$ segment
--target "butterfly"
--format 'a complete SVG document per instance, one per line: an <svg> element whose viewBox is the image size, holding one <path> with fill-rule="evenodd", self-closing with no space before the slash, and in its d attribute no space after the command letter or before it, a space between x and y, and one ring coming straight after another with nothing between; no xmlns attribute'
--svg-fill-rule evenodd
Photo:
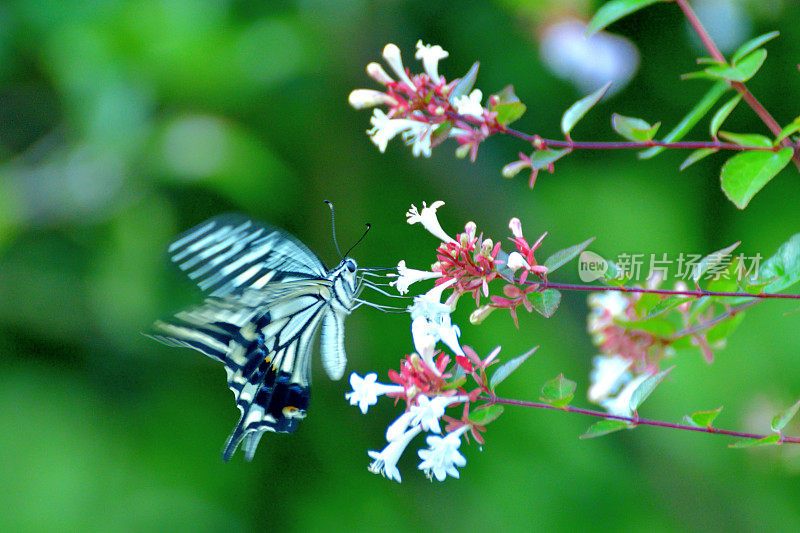
<svg viewBox="0 0 800 533"><path fill-rule="evenodd" d="M201 306L177 313L170 321L157 321L150 336L168 345L192 348L223 364L241 416L223 449L223 460L228 461L241 443L247 461L251 461L261 437L266 431L292 433L306 415L310 397L312 350L319 331L319 349L324 370L332 380L343 377L346 361L344 342L344 319L362 302L358 299L364 279L355 260L345 256L334 269L328 270L317 256L295 237L278 228L256 222L240 215L219 215L177 236L167 249L171 260L209 295Z"/></svg>

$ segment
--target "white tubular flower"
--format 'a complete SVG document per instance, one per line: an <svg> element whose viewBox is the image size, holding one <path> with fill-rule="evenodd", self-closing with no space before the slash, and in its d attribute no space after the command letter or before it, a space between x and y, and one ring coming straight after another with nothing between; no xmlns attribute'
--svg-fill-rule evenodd
<svg viewBox="0 0 800 533"><path fill-rule="evenodd" d="M397 277L397 280L390 282L389 286L395 286L400 294L404 294L408 293L410 285L419 281L441 277L443 275L438 272L430 272L407 268L404 260L401 260L398 264L397 268L398 274L389 273L388 277Z"/></svg>
<svg viewBox="0 0 800 533"><path fill-rule="evenodd" d="M629 304L628 300L623 295L621 291L606 291L603 293L592 293L588 298L588 302L593 311L601 314L606 312L613 317L622 317Z"/></svg>
<svg viewBox="0 0 800 533"><path fill-rule="evenodd" d="M416 223L421 223L425 229L443 242L455 242L455 240L444 231L441 226L436 215L437 209L446 204L442 201L435 201L428 207L424 201L421 213L417 210L416 206L412 204L411 209L406 213L407 223L412 225Z"/></svg>
<svg viewBox="0 0 800 533"><path fill-rule="evenodd" d="M601 401L600 404L608 413L616 416L631 417L633 413L630 407L630 401L633 393L638 387L642 383L652 375L644 373L629 381L615 398L609 398Z"/></svg>
<svg viewBox="0 0 800 533"><path fill-rule="evenodd" d="M419 425L412 422L414 414L410 412L404 412L387 428L386 437L387 442L391 442L401 437L410 425Z"/></svg>
<svg viewBox="0 0 800 533"><path fill-rule="evenodd" d="M422 131L429 128L429 124L408 119L394 119L388 116L381 109L375 109L370 121L373 126L367 133L373 142L383 154L389 141L401 132L412 131L413 135L417 135Z"/></svg>
<svg viewBox="0 0 800 533"><path fill-rule="evenodd" d="M597 356L593 358L593 368L590 374L590 379L591 383L587 395L589 400L593 403L598 403L616 393L622 385L630 381L633 375L628 371L632 362L618 355L612 356Z"/></svg>
<svg viewBox="0 0 800 533"><path fill-rule="evenodd" d="M481 102L483 96L481 90L475 89L468 95L463 95L453 100L453 105L458 113L462 115L471 116L478 118L482 118L484 109Z"/></svg>
<svg viewBox="0 0 800 533"><path fill-rule="evenodd" d="M415 58L422 61L423 67L425 71L433 82L438 85L441 81L438 71L438 63L440 60L448 57L450 54L438 45L424 45L421 39L416 44L417 52L416 50Z"/></svg>
<svg viewBox="0 0 800 533"><path fill-rule="evenodd" d="M398 104L397 100L385 93L379 91L367 89L358 89L351 92L348 98L350 105L356 109L362 109L379 105L385 105L394 106Z"/></svg>
<svg viewBox="0 0 800 533"><path fill-rule="evenodd" d="M506 266L513 272L521 268L528 270L530 266L523 256L519 252L513 251L515 252L510 253L507 260Z"/></svg>
<svg viewBox="0 0 800 533"><path fill-rule="evenodd" d="M515 238L523 238L522 230L520 221L517 217L513 217L509 222L509 229L511 230L512 234Z"/></svg>
<svg viewBox="0 0 800 533"><path fill-rule="evenodd" d="M501 173L504 178L511 178L515 177L518 173L525 169L530 169L531 165L529 161L519 160L508 164L503 167Z"/></svg>
<svg viewBox="0 0 800 533"><path fill-rule="evenodd" d="M369 407L377 403L378 396L391 393L399 393L404 391L403 387L399 385L389 385L376 382L377 378L377 373L369 373L362 378L354 372L350 376L350 384L354 391L346 393L345 397L349 401L350 405L357 405L364 415L367 413Z"/></svg>
<svg viewBox="0 0 800 533"><path fill-rule="evenodd" d="M413 414L409 425L420 425L423 430L434 433L441 434L441 429L439 423L439 419L444 415L446 407L454 403L466 401L468 396L435 396L432 400L423 394L420 394L417 398L417 404L411 406L409 413Z"/></svg>
<svg viewBox="0 0 800 533"><path fill-rule="evenodd" d="M419 317L412 320L411 330L413 343L415 350L426 364L435 372L438 373L438 371L433 360L435 346L439 339L431 330L430 323L426 317Z"/></svg>
<svg viewBox="0 0 800 533"><path fill-rule="evenodd" d="M431 145L433 129L433 125L421 122L415 122L417 127L404 130L402 134L405 144L412 144L412 154L416 157L423 156L427 158L431 156Z"/></svg>
<svg viewBox="0 0 800 533"><path fill-rule="evenodd" d="M423 470L431 480L435 477L439 481L444 481L447 475L459 479L459 473L456 467L462 467L466 465L466 459L458 450L461 443L461 437L469 427L465 425L443 437L433 436L427 437L428 449L419 450L418 455L422 461L417 468Z"/></svg>
<svg viewBox="0 0 800 533"><path fill-rule="evenodd" d="M385 46L383 53L383 57L401 81L407 84L410 89L415 90L415 86L406 73L402 63L401 54L399 49L395 44L390 43Z"/></svg>
<svg viewBox="0 0 800 533"><path fill-rule="evenodd" d="M401 476L397 467L397 463L401 455L412 439L422 431L421 427L415 426L388 444L384 449L379 452L370 449L367 454L374 460L368 468L370 472L383 475L388 478L401 482Z"/></svg>
<svg viewBox="0 0 800 533"><path fill-rule="evenodd" d="M372 62L367 65L366 70L368 75L373 79L384 86L394 82L394 79L388 75L380 64Z"/></svg>
<svg viewBox="0 0 800 533"><path fill-rule="evenodd" d="M454 279L433 288L423 295L415 297L414 303L409 309L412 320L412 338L420 356L435 370L435 366L432 365L432 350L429 351L431 361L425 358L426 354L422 350L430 346L431 341L444 343L455 353L459 355L465 355L459 344L460 330L457 325L452 324L450 317L451 307L440 302L443 291L455 283Z"/></svg>

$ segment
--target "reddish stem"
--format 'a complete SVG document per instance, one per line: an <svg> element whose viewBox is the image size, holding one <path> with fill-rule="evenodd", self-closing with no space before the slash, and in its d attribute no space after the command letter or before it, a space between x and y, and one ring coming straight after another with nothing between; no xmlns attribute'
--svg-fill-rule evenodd
<svg viewBox="0 0 800 533"><path fill-rule="evenodd" d="M634 287L625 287L601 286L544 282L526 282L526 284L539 284L541 290L549 288L565 290L582 291L615 291L635 293L645 293L667 295L682 295L698 297L736 297L762 299L800 299L800 294L789 294L767 293L752 294L748 293L706 291L701 289L689 290L675 290L653 289Z"/></svg>
<svg viewBox="0 0 800 533"><path fill-rule="evenodd" d="M676 4L681 8L689 23L697 34L712 57L719 62L728 64L724 56L717 47L689 4L687 0L675 0ZM764 123L777 138L782 129L778 123L742 82L730 82L730 84L735 90L741 94L743 98ZM788 138L781 141L781 146L794 148L793 160L796 166L800 169L800 155L796 147L791 142Z"/></svg>
<svg viewBox="0 0 800 533"><path fill-rule="evenodd" d="M606 419L618 420L628 422L634 425L643 425L663 427L674 429L724 435L749 439L761 439L771 435L741 432L719 429L712 427L698 427L681 424L677 424L642 418L637 416L631 417L618 416L598 411L567 406L563 407L558 407L545 403L533 402L495 397L482 396L479 398L492 404L501 404L542 409L558 410ZM800 443L800 437L791 437L779 434L781 443Z"/></svg>

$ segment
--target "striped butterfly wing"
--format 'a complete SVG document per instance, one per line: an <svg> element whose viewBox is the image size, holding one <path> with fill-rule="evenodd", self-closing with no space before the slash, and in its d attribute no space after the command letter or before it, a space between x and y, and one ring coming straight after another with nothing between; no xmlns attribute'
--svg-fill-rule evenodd
<svg viewBox="0 0 800 533"><path fill-rule="evenodd" d="M203 289L215 297L241 293L249 289L262 289L269 283L293 281L303 279L324 279L328 272L317 256L295 237L280 229L255 222L240 215L228 214L214 217L179 236L168 248L171 260Z"/></svg>
<svg viewBox="0 0 800 533"><path fill-rule="evenodd" d="M179 313L169 322L156 322L153 337L169 345L193 348L224 364L229 385L242 416L224 448L223 459L228 460L242 441L246 459L251 460L261 435L267 431L293 433L306 413L310 396L310 359L316 333L322 328L321 349L326 372L336 380L342 375L346 358L343 346L343 319L349 309L332 304L339 282L303 244L281 230L257 224L240 217L225 216L215 218L183 234L168 248L173 260L212 295L199 307Z"/></svg>

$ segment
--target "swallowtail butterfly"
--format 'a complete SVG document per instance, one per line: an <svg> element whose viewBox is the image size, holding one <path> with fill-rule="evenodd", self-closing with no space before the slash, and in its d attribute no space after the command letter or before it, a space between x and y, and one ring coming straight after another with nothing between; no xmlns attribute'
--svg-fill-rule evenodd
<svg viewBox="0 0 800 533"><path fill-rule="evenodd" d="M281 229L258 223L240 215L220 215L182 233L168 248L171 260L210 295L201 306L178 313L168 322L157 321L151 336L167 345L192 348L223 364L241 416L223 449L223 460L229 460L241 442L246 459L251 460L261 437L265 431L292 433L306 414L310 397L311 369L310 361L317 333L321 332L319 345L324 370L331 379L339 380L345 371L344 319L357 305L363 279L354 260L345 256L334 269L328 270L317 256L296 238Z"/></svg>

